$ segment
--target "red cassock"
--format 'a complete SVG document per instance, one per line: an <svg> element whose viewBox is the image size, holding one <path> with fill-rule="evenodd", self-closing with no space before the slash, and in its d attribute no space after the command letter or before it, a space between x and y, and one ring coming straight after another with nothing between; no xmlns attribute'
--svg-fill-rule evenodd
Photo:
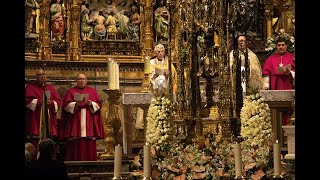
<svg viewBox="0 0 320 180"><path fill-rule="evenodd" d="M266 75L269 76L269 89L272 90L288 90L293 89L293 81L295 70L294 54L293 54L289 52L284 53L281 58L281 55L277 53L273 54L266 59L262 72L262 75ZM291 66L290 73L291 74L287 75L282 72L277 72L277 68L281 65L279 64L282 64L282 66L287 66L289 63ZM287 125L289 121L290 116L290 112L283 112L282 117L282 123L283 125Z"/></svg>
<svg viewBox="0 0 320 180"><path fill-rule="evenodd" d="M26 112L25 119L25 131L27 138L29 142L33 143L35 147L38 147L39 136L40 130L41 108L42 108L43 86L38 84L37 82L33 82L35 83L28 84L25 89L25 114ZM61 98L59 94L55 88L49 84L45 84L45 91L50 92L50 97L47 98L54 102L48 106L48 112L50 132L50 138L58 137L57 128L57 111L61 105Z"/></svg>
<svg viewBox="0 0 320 180"><path fill-rule="evenodd" d="M61 140L66 140L66 144L65 161L96 161L97 159L96 140L104 139L103 120L102 122L101 109L102 103L95 89L88 87L81 89L77 86L69 89L64 97L62 105L62 120L60 128L59 136ZM82 101L79 107L75 111L75 94L88 94L88 100L92 101L93 107L92 109L87 105L86 101Z"/></svg>
<svg viewBox="0 0 320 180"><path fill-rule="evenodd" d="M269 76L269 84L270 82L269 89L272 90L286 90L293 89L293 85L292 81L293 77L291 72L288 76L282 72L277 72L276 68L277 69L282 62L283 67L289 64L291 65L291 71L295 72L294 54L293 54L289 52L284 53L281 58L281 55L277 53L273 54L267 58L264 64L262 71L262 75L266 75Z"/></svg>

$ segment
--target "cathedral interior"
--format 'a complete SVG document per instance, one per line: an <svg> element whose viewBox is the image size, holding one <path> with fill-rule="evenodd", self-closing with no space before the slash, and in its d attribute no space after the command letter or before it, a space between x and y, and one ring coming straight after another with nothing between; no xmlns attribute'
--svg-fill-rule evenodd
<svg viewBox="0 0 320 180"><path fill-rule="evenodd" d="M168 58L177 71L177 81L171 81L169 87L177 86L175 111L173 121L176 128L176 138L204 141L208 134L215 129L223 129L215 132L223 137L229 137L238 130L231 125L236 123L230 110L230 75L226 69L230 51L235 48L236 37L240 34L246 34L248 46L258 57L262 67L269 54L267 47L268 39L281 30L295 37L295 0L290 0L25 0L25 85L35 80L35 71L42 68L46 70L49 83L56 87L62 99L67 90L75 85L75 78L79 72L87 74L88 85L96 89L103 102L102 113L105 124L106 135L113 138L112 142L102 141L97 144L99 150L103 151L105 146L119 144L126 146L122 163L129 168L122 173L124 179L131 177L129 165L139 153L145 143L145 118L150 102L150 73L146 72L148 61L155 56L153 50L155 45L163 44ZM101 158L98 163L86 164L67 162L70 178L75 179L113 179L113 157L111 153L110 158ZM277 121L282 112L293 108L293 92L289 91L283 101L274 100L269 103L271 110L273 131L281 142L281 149L284 154L288 151L287 143L280 125ZM119 87L117 93L113 94L108 91L109 84L108 59L114 59L119 65ZM57 159L63 159L64 142L57 141ZM107 123L111 115L119 121L111 125ZM58 128L61 113L61 109L58 113Z"/></svg>

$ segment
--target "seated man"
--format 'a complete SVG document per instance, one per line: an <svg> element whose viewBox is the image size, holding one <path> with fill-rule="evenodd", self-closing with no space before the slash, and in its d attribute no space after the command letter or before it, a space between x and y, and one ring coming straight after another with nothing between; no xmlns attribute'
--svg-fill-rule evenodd
<svg viewBox="0 0 320 180"><path fill-rule="evenodd" d="M152 90L154 91L155 95L163 95L163 93L167 93L166 91L168 88L168 83L169 74L171 73L172 81L173 79L173 93L174 95L176 91L176 87L174 86L174 82L176 77L176 73L175 69L173 65L171 67L171 72L168 71L169 69L169 64L168 59L165 55L165 49L163 45L159 44L155 46L154 51L156 55L156 57L150 60L151 77L150 81L152 85Z"/></svg>

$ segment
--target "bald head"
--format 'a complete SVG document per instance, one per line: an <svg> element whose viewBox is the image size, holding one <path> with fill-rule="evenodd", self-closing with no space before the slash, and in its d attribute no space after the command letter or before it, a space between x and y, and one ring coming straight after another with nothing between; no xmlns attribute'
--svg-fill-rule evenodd
<svg viewBox="0 0 320 180"><path fill-rule="evenodd" d="M47 78L46 73L43 69L40 69L36 71L36 81L41 85L46 82Z"/></svg>
<svg viewBox="0 0 320 180"><path fill-rule="evenodd" d="M81 88L81 89L86 87L87 83L87 79L85 74L81 73L80 72L77 76L76 81L78 87Z"/></svg>

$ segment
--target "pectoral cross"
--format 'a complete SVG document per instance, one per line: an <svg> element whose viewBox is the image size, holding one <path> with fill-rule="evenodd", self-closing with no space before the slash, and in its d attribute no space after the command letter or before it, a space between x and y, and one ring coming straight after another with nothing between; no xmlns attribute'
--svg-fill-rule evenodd
<svg viewBox="0 0 320 180"><path fill-rule="evenodd" d="M279 63L279 67L283 67L282 58L282 56L280 56L281 60L280 65Z"/></svg>

